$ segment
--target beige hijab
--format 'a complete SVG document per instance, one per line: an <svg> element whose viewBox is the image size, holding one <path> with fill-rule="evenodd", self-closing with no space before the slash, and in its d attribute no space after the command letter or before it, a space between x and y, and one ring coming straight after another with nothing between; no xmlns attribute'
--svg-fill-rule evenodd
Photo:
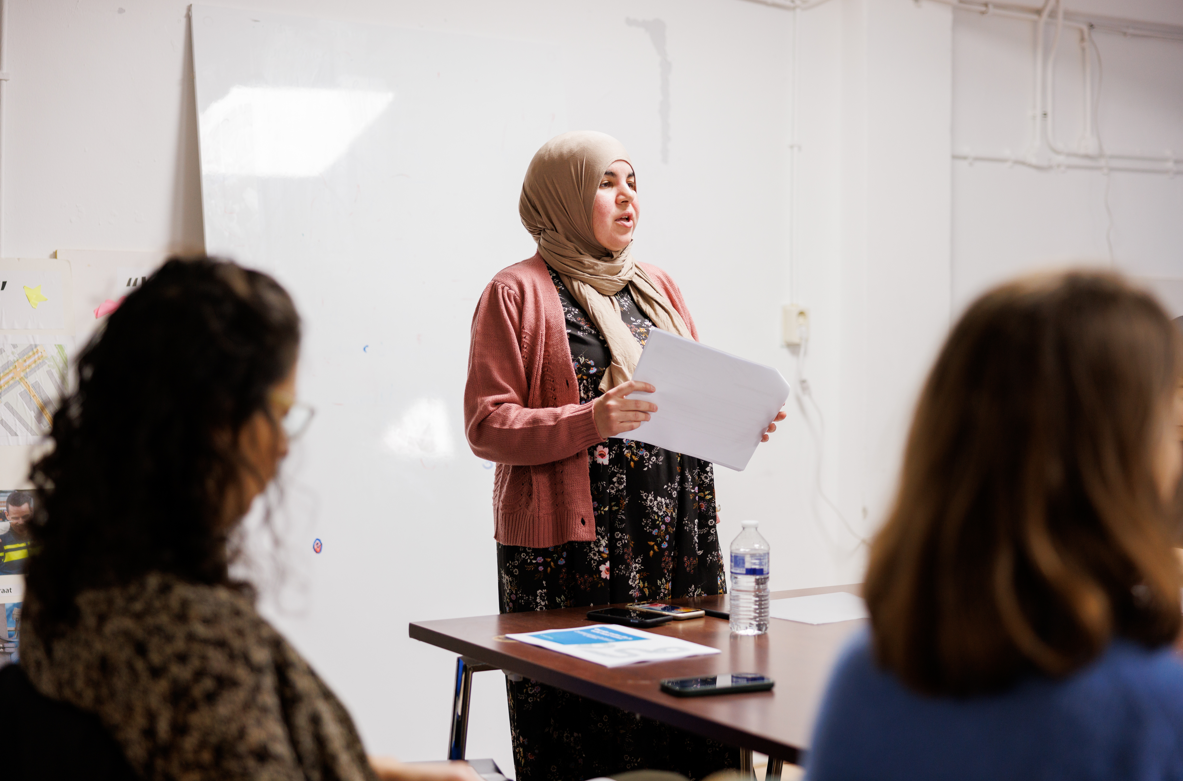
<svg viewBox="0 0 1183 781"><path fill-rule="evenodd" d="M606 134L590 131L572 131L553 138L536 153L525 175L519 209L524 226L536 238L540 255L557 274L607 341L612 362L599 387L604 392L630 379L643 350L622 320L615 294L630 284L635 301L658 328L692 339L691 334L683 319L630 253L630 247L615 253L604 248L593 238L592 211L597 188L606 169L618 159L632 164L622 144Z"/></svg>

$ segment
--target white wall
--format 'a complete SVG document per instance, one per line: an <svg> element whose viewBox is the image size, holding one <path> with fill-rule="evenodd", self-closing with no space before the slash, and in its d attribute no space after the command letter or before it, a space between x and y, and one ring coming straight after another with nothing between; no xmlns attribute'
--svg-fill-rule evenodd
<svg viewBox="0 0 1183 781"><path fill-rule="evenodd" d="M708 342L776 366L793 380L799 356L778 345L779 306L793 300L811 307L813 328L806 373L826 422L820 481L857 534L870 534L887 507L912 399L951 316L987 283L1050 259L1104 257L1104 179L1099 173L1051 174L949 160L958 147L1023 149L1030 96L1030 31L1023 23L981 18L913 0L838 0L801 14L799 209L793 291L788 266L792 13L738 0L504 0L445 0L418 4L362 0L234 0L224 5L567 44L570 84L604 82L603 92L569 98L570 124L615 133L648 168L638 253L674 272ZM186 3L179 0L11 0L0 248L4 257L46 257L59 248L200 250L202 226ZM788 588L859 580L865 551L814 492L819 451L794 398L787 423L745 473L719 472L725 545L745 517L760 518L775 551L773 587ZM1179 83L1182 44L1102 39L1106 80L1102 131L1109 146L1183 146ZM1110 193L1118 264L1139 273L1178 277L1183 179L1113 174ZM432 695L408 705L391 683L391 717L360 723L370 747L416 760L443 755L451 657L406 642L391 649L391 670L439 682ZM470 750L511 767L500 675L477 676ZM663 111L660 57L646 32L626 20L665 20L669 63L668 144L660 132L634 136L630 115ZM1082 0L1071 9L1183 24L1183 7L1169 0ZM724 123L688 122L688 109L706 103L722 114L751 120L743 138L721 132ZM491 540L481 561L465 562L495 609ZM669 211L672 193L700 192L702 208L689 215ZM760 197L728 188L729 169L759 183ZM750 301L749 319L724 318L721 298ZM723 78L712 57L732 57L743 77ZM334 655L312 658L332 684ZM1067 106L1072 79L1067 55L1060 83ZM367 626L340 643L366 642ZM706 218L726 229L698 230ZM486 280L471 280L474 297ZM362 695L343 691L347 705Z"/></svg>
<svg viewBox="0 0 1183 781"><path fill-rule="evenodd" d="M985 288L1017 273L1074 262L1111 263L1106 236L1111 231L1114 265L1125 272L1144 277L1183 279L1183 177L1160 174L1071 170L1045 171L996 163L957 161L953 167L953 280L955 308L960 309ZM954 95L952 124L953 150L959 154L1026 156L1031 147L1035 26L1027 22L958 12L954 26ZM1183 165L1183 43L1098 33L1094 34L1104 70L1100 88L1099 135L1107 152L1177 156ZM1064 30L1057 62L1055 98L1056 134L1061 144L1074 147L1082 130L1082 61L1076 31ZM1092 3L1091 9L1069 3L1068 8L1183 25L1183 3ZM1053 36L1049 28L1045 37L1049 47ZM1048 159L1043 151L1035 152L1040 161Z"/></svg>
<svg viewBox="0 0 1183 781"><path fill-rule="evenodd" d="M4 186L2 251L5 257L49 257L57 248L122 249L194 249L202 245L196 131L185 4L158 2L9 2L7 69L13 74L8 84L3 168Z"/></svg>

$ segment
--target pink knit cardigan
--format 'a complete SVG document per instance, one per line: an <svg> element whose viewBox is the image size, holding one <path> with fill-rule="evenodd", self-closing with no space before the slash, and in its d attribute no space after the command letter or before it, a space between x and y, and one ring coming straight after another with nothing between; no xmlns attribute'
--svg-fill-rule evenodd
<svg viewBox="0 0 1183 781"><path fill-rule="evenodd" d="M496 463L493 502L496 540L502 544L531 547L549 547L571 541L590 541L596 539L586 449L601 440L593 421L592 404L580 404L560 299L542 257L536 255L499 272L485 289L474 313L464 406L466 433L471 449L479 457ZM647 263L642 266L683 318L697 340L697 332L679 289L665 272Z"/></svg>

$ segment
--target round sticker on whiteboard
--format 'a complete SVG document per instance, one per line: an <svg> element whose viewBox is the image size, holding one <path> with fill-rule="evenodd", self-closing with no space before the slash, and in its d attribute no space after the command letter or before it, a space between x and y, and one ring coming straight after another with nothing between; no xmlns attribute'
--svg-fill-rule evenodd
<svg viewBox="0 0 1183 781"><path fill-rule="evenodd" d="M313 547L314 552L318 554L322 553L322 541L318 538L314 540Z"/></svg>

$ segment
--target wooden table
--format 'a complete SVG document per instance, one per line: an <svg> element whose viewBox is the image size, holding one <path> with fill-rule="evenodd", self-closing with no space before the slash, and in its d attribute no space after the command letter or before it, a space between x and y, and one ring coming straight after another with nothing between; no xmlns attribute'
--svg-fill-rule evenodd
<svg viewBox="0 0 1183 781"><path fill-rule="evenodd" d="M854 621L814 626L772 618L767 635L756 637L731 637L727 620L709 617L665 624L646 630L721 649L721 654L610 668L505 638L509 634L588 625L587 607L410 623L409 637L458 653L451 758L463 758L472 671L495 669L529 678L739 747L748 764L753 749L778 760L798 763L808 743L830 668L847 639L867 622ZM758 672L776 680L773 691L679 699L659 691L660 679L735 673ZM856 585L774 592L773 599L843 591L859 594L860 586ZM674 601L678 603L727 610L726 596Z"/></svg>

